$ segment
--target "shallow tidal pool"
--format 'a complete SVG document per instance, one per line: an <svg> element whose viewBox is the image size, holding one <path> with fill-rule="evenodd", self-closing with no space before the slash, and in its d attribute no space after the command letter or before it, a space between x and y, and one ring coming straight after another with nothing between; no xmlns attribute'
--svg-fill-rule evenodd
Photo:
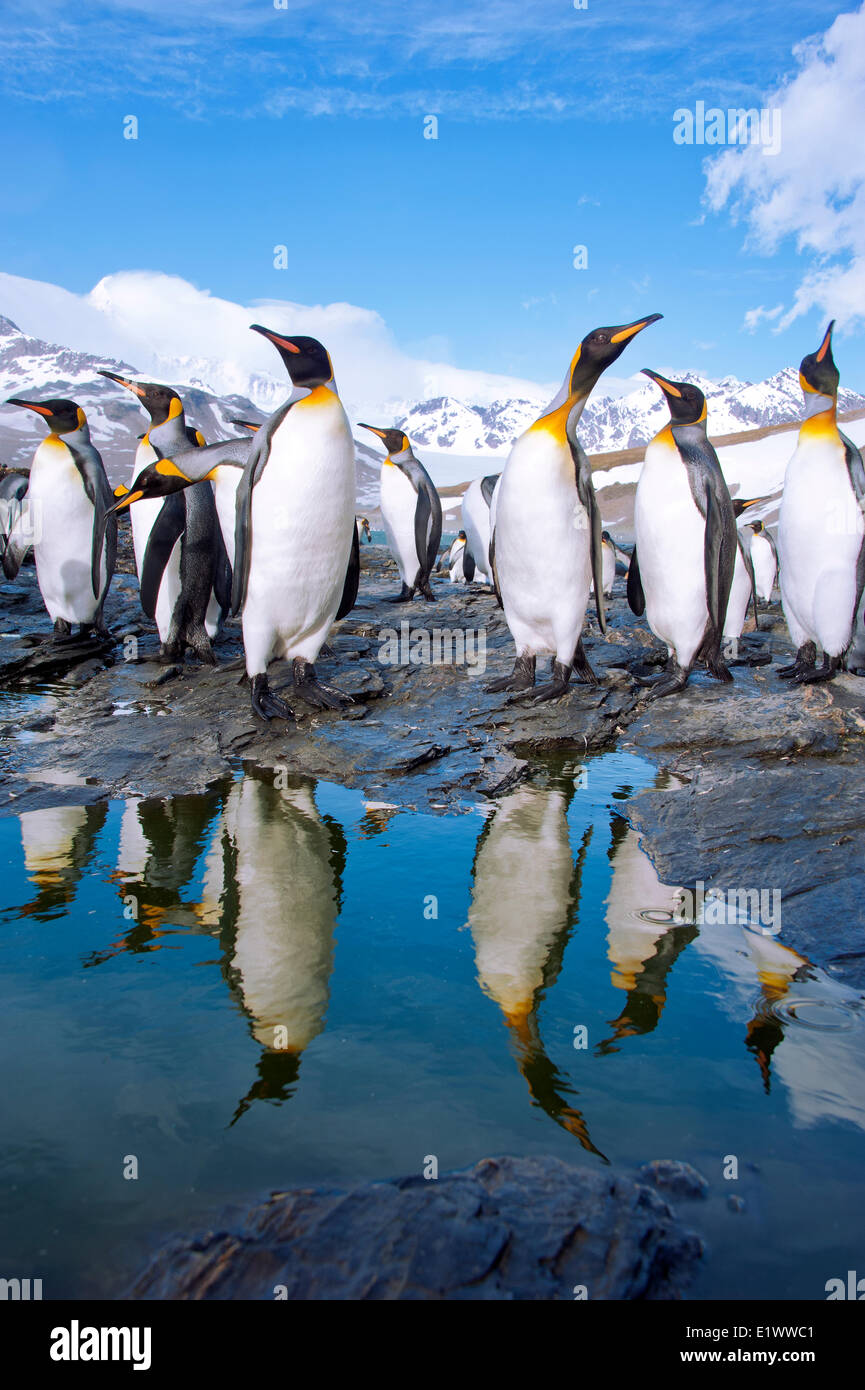
<svg viewBox="0 0 865 1390"><path fill-rule="evenodd" d="M691 1297L824 1299L826 1281L862 1266L865 1229L861 1193L865 1140L865 1023L859 997L771 936L743 925L708 926L674 920L674 888L661 885L621 812L624 800L657 782L654 769L637 757L613 752L579 764L552 763L513 793L456 815L427 817L397 804L399 783L379 789L380 801L334 785L240 773L208 795L33 811L0 821L4 869L0 899L0 1030L4 1083L0 1219L5 1277L42 1278L44 1297L115 1297L163 1238L206 1228L226 1211L295 1185L339 1186L422 1171L433 1155L441 1173L495 1154L553 1153L575 1164L626 1171L659 1157L691 1162L710 1182L706 1200L673 1203L708 1243Z"/></svg>

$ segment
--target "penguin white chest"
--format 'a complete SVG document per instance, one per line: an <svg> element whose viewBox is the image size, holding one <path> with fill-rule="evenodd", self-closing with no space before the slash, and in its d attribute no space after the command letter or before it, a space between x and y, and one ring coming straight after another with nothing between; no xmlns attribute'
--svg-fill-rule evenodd
<svg viewBox="0 0 865 1390"><path fill-rule="evenodd" d="M415 535L415 520L417 497L412 483L396 465L383 462L380 489L380 503L384 525L390 549L397 561L402 581L410 587L414 585L418 573L419 565Z"/></svg>
<svg viewBox="0 0 865 1390"><path fill-rule="evenodd" d="M313 662L339 607L348 563L355 511L355 476L354 447L345 413L337 397L324 388L325 400L316 393L293 407L273 434L266 463L252 494L249 579L243 613L244 640L249 674L263 671L271 656L301 657Z"/></svg>
<svg viewBox="0 0 865 1390"><path fill-rule="evenodd" d="M495 560L506 618L519 652L552 653L565 665L571 662L582 630L591 581L591 537L589 519L577 492L574 463L567 442L544 428L534 427L521 436L514 446L498 486L494 534Z"/></svg>
<svg viewBox="0 0 865 1390"><path fill-rule="evenodd" d="M646 615L652 630L674 652L680 665L688 670L703 639L709 615L706 598L704 559L705 547L705 523L691 492L687 472L672 437L653 440L647 450L635 497L635 528L638 563L646 605Z"/></svg>
<svg viewBox="0 0 865 1390"><path fill-rule="evenodd" d="M88 623L94 620L99 600L93 595L91 580L91 557L95 509L86 494L81 475L69 450L57 436L49 436L36 452L31 470L28 494L37 529L34 550L38 583L47 609L52 621L61 618L72 623ZM105 561L103 556L103 577L105 573Z"/></svg>
<svg viewBox="0 0 865 1390"><path fill-rule="evenodd" d="M853 624L856 590L856 568L865 530L865 522L850 482L843 443L836 433L827 430L823 436L801 438L786 473L779 519L780 582L785 615L797 646L808 640L818 643L830 656L839 656L849 642Z"/></svg>
<svg viewBox="0 0 865 1390"><path fill-rule="evenodd" d="M765 601L770 600L775 580L777 566L774 553L768 540L761 534L755 534L751 542L750 552L753 565L758 596Z"/></svg>

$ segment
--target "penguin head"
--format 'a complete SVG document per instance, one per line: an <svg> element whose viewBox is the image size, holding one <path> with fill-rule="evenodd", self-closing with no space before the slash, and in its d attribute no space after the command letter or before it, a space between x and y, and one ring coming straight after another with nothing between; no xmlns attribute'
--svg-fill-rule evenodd
<svg viewBox="0 0 865 1390"><path fill-rule="evenodd" d="M672 423L682 425L698 424L705 421L707 412L704 393L695 385L685 382L671 382L650 369L641 369L643 373L656 383L664 393L669 407Z"/></svg>
<svg viewBox="0 0 865 1390"><path fill-rule="evenodd" d="M9 398L6 403L29 409L43 416L52 434L60 435L73 432L84 427L87 423L85 412L74 401L57 398L41 402L29 401L22 398Z"/></svg>
<svg viewBox="0 0 865 1390"><path fill-rule="evenodd" d="M257 432L260 427L259 423L253 422L245 419L232 417L229 422L234 425L245 429L252 433Z"/></svg>
<svg viewBox="0 0 865 1390"><path fill-rule="evenodd" d="M112 513L122 511L138 500L151 500L166 497L189 486L193 480L186 477L170 458L161 458L146 465L138 474L128 489L121 485L115 487L114 492L117 501L108 511Z"/></svg>
<svg viewBox="0 0 865 1390"><path fill-rule="evenodd" d="M156 427L163 424L169 419L179 417L183 412L182 402L176 391L166 385L158 383L137 382L104 369L99 369L99 374L120 384L139 398L140 402L150 415L152 426Z"/></svg>
<svg viewBox="0 0 865 1390"><path fill-rule="evenodd" d="M764 531L764 523L760 520L756 520L749 523L749 525L755 535Z"/></svg>
<svg viewBox="0 0 865 1390"><path fill-rule="evenodd" d="M768 497L759 497L752 499L745 499L741 497L737 497L732 499L734 514L737 518L742 515L745 510L750 507L769 500ZM762 522L758 523L754 522L753 526L759 525L762 530Z"/></svg>
<svg viewBox="0 0 865 1390"><path fill-rule="evenodd" d="M800 364L800 384L804 394L818 394L833 398L837 395L840 379L840 375L833 358L831 341L835 321L832 320L817 351L805 357Z"/></svg>
<svg viewBox="0 0 865 1390"><path fill-rule="evenodd" d="M459 530L457 540L467 541L467 537L464 530Z"/></svg>
<svg viewBox="0 0 865 1390"><path fill-rule="evenodd" d="M620 356L629 342L646 327L662 318L661 314L653 314L628 324L594 329L581 342L572 360L570 370L570 394L579 397L585 397L589 395L603 372Z"/></svg>
<svg viewBox="0 0 865 1390"><path fill-rule="evenodd" d="M602 530L602 541L607 543L612 546L613 543L612 538L610 534L607 530Z"/></svg>
<svg viewBox="0 0 865 1390"><path fill-rule="evenodd" d="M276 347L294 385L310 389L331 383L333 379L333 369L328 352L317 339L302 335L297 335L290 338L257 324L252 324L251 330L261 334Z"/></svg>
<svg viewBox="0 0 865 1390"><path fill-rule="evenodd" d="M400 454L411 448L410 441L403 431L396 429L382 429L358 422L361 427L375 434L384 442L388 456Z"/></svg>

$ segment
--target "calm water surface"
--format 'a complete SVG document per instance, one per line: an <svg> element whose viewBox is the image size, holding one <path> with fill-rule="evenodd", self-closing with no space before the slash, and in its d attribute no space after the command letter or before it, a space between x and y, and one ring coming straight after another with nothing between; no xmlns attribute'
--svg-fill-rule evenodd
<svg viewBox="0 0 865 1390"><path fill-rule="evenodd" d="M622 801L656 780L650 765L618 752L575 766L553 764L530 785L459 816L431 817L382 801L337 786L239 776L208 795L37 811L0 822L5 869L0 894L0 1043L3 1061L2 1219L4 1276L42 1278L44 1297L112 1296L165 1235L202 1228L222 1211L294 1184L342 1185L421 1170L426 1155L436 1154L441 1172L493 1154L554 1153L580 1167L631 1169L648 1159L674 1157L694 1163L712 1181L710 1200L686 1208L711 1247L693 1296L823 1298L826 1280L862 1266L865 1250L861 1189L865 1140L865 1065L860 998L776 940L742 927L675 925L672 888L662 886L621 814ZM726 1156L738 1158L739 1181L721 1178ZM138 1159L138 1180L122 1176L128 1155ZM728 1209L731 1193L745 1198L745 1212Z"/></svg>

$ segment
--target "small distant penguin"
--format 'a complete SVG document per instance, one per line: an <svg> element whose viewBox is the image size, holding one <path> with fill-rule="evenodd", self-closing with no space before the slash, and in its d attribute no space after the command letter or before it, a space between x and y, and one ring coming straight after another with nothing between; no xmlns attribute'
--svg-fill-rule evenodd
<svg viewBox="0 0 865 1390"><path fill-rule="evenodd" d="M381 429L359 422L361 427L379 436L388 451L382 464L380 506L390 549L398 564L402 584L401 593L387 601L406 602L412 599L416 590L427 600L435 600L429 579L438 553L442 527L442 510L438 493L429 474L414 454L408 437L399 429Z"/></svg>
<svg viewBox="0 0 865 1390"><path fill-rule="evenodd" d="M29 476L28 499L37 524L31 536L22 511L17 517L1 560L7 578L15 578L27 549L33 545L38 581L43 600L54 625L55 640L70 637L72 624L80 625L81 636L111 637L103 618L104 603L115 567L117 536L116 520L108 515L114 499L100 455L91 442L85 411L70 399L55 399L39 402L11 397L8 403L42 415L50 431L35 453ZM92 559L94 536L97 532L106 536L99 568L93 572Z"/></svg>
<svg viewBox="0 0 865 1390"><path fill-rule="evenodd" d="M716 454L706 433L706 404L704 394L691 383L672 383L649 369L642 369L665 393L672 419L649 444L636 489L635 506L636 541L628 573L628 602L637 616L645 612L650 628L668 646L669 658L664 676L649 683L654 698L683 689L698 658L705 661L711 675L724 682L733 679L721 656L721 643L737 553L737 535L733 504Z"/></svg>
<svg viewBox="0 0 865 1390"><path fill-rule="evenodd" d="M467 544L476 564L476 578L488 584L492 584L492 571L489 559L491 532L490 504L500 474L493 474L474 480L467 489L462 499L462 518L467 538Z"/></svg>
<svg viewBox="0 0 865 1390"><path fill-rule="evenodd" d="M369 520L366 516L361 518L356 518L356 523L358 539L359 544L365 542L371 544L371 532Z"/></svg>
<svg viewBox="0 0 865 1390"><path fill-rule="evenodd" d="M5 545L23 509L29 484L29 473L22 470L1 468L0 473L0 552Z"/></svg>
<svg viewBox="0 0 865 1390"><path fill-rule="evenodd" d="M348 696L319 682L313 665L333 622L351 610L357 596L360 567L355 514L355 454L348 421L336 388L330 356L318 339L300 335L290 338L258 325L250 326L276 347L293 383L292 395L248 440L234 439L160 460L141 471L129 495L164 496L202 480L213 480L223 538L234 536L233 548L228 547L233 563L232 614L241 613L247 673L252 686L252 710L262 718L295 718L289 703L270 689L266 668L274 658L291 661L294 687L303 700L318 708L339 709L351 702ZM115 511L128 504L128 496L115 504Z"/></svg>
<svg viewBox="0 0 865 1390"><path fill-rule="evenodd" d="M602 632L607 631L602 588L601 517L592 482L590 463L576 436L576 427L589 396L603 372L618 358L633 337L662 316L655 314L627 325L595 329L583 339L572 360L561 389L545 413L515 442L495 492L495 513L490 550L494 581L518 653L512 675L489 683L487 691L531 691L535 684L537 656L545 654L552 656L552 679L533 693L536 702L564 695L574 669L586 682L597 683L583 649L582 636L590 586L594 577L598 618Z"/></svg>
<svg viewBox="0 0 865 1390"><path fill-rule="evenodd" d="M608 530L602 530L602 577L603 593L605 598L611 598L616 574L616 547Z"/></svg>
<svg viewBox="0 0 865 1390"><path fill-rule="evenodd" d="M230 604L231 580L230 566L218 524L212 489L204 483L161 499L131 498L131 524L142 606L147 616L157 623L163 659L177 660L189 645L203 661L212 664L215 660L210 639L217 635ZM161 384L135 381L103 369L100 374L131 391L151 416L151 425L138 444L131 481L149 464L189 448L205 447L202 434L186 424L182 400L172 388ZM126 490L117 488L116 495L124 495Z"/></svg>
<svg viewBox="0 0 865 1390"><path fill-rule="evenodd" d="M753 566L758 597L765 602L770 603L778 569L778 558L776 544L771 532L764 525L761 519L746 524L743 529L746 537L750 531L749 550Z"/></svg>
<svg viewBox="0 0 865 1390"><path fill-rule="evenodd" d="M759 630L756 584L748 537L737 525L736 535L737 545L733 577L725 615L723 631L723 649L727 660L736 660L736 644L743 631L749 606L753 605L755 627ZM746 508L766 499L745 500L737 497L732 502L735 519L741 517Z"/></svg>
<svg viewBox="0 0 865 1390"><path fill-rule="evenodd" d="M450 582L467 584L471 582L475 574L475 562L474 557L468 546L466 532L461 530L452 545L445 563L449 571Z"/></svg>
<svg viewBox="0 0 865 1390"><path fill-rule="evenodd" d="M865 469L859 449L838 428L836 416L839 373L832 354L833 319L817 351L802 360L799 379L805 398L805 419L800 429L797 447L787 467L779 517L780 586L784 615L797 651L795 662L779 671L779 676L808 684L832 679L840 668L854 633L854 623L865 585ZM818 645L823 651L823 668L816 667Z"/></svg>

